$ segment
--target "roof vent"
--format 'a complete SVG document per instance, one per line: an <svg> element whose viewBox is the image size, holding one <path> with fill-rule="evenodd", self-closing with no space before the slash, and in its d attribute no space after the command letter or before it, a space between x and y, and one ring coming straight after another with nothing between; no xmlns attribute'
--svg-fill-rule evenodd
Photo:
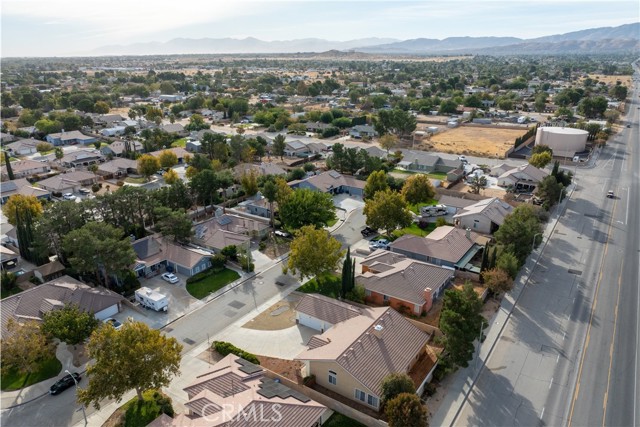
<svg viewBox="0 0 640 427"><path fill-rule="evenodd" d="M466 230L466 237L467 239L471 239L471 230L472 229L468 228Z"/></svg>
<svg viewBox="0 0 640 427"><path fill-rule="evenodd" d="M382 339L382 333L384 328L382 325L378 324L374 326L373 331L374 337L375 335L378 339Z"/></svg>

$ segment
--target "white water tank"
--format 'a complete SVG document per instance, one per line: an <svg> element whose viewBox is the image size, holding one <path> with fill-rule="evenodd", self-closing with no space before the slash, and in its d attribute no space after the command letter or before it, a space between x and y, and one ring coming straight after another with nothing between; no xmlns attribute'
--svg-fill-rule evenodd
<svg viewBox="0 0 640 427"><path fill-rule="evenodd" d="M539 127L536 134L535 145L545 145L550 147L553 151L553 155L559 157L573 157L575 153L585 151L588 134L589 132L579 129L564 127Z"/></svg>

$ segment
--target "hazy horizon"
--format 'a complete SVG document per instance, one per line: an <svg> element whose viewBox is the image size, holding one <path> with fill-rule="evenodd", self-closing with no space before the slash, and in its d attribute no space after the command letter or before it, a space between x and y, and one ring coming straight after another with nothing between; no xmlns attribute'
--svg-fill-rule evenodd
<svg viewBox="0 0 640 427"><path fill-rule="evenodd" d="M165 42L177 38L241 38L251 37L266 41L314 38L336 41L344 41L373 37L403 40L419 38L443 39L449 37L515 37L527 39L600 27L611 27L638 22L640 7L637 1L554 1L550 0L526 1L468 0L391 2L387 1L238 1L230 2L190 0L178 3L162 0L154 2L126 2L122 0L57 0L51 3L40 0L4 0L2 4L1 56L6 57L91 55L93 50L107 45L127 45L140 42Z"/></svg>

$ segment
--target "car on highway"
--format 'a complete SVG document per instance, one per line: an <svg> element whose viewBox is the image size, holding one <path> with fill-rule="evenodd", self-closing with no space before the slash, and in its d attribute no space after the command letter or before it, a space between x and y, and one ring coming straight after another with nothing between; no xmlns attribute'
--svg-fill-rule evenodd
<svg viewBox="0 0 640 427"><path fill-rule="evenodd" d="M368 226L361 230L361 233L363 237L367 237L369 236L377 233L377 231Z"/></svg>
<svg viewBox="0 0 640 427"><path fill-rule="evenodd" d="M285 231L281 230L277 230L273 233L277 236L284 237L290 237L291 235L291 234Z"/></svg>
<svg viewBox="0 0 640 427"><path fill-rule="evenodd" d="M610 190L610 191L607 192L607 196L605 197L610 198L614 198L615 196L614 197L614 192Z"/></svg>
<svg viewBox="0 0 640 427"><path fill-rule="evenodd" d="M171 273L165 273L161 275L162 279L170 283L174 284L179 282L179 280L177 276Z"/></svg>
<svg viewBox="0 0 640 427"><path fill-rule="evenodd" d="M117 320L113 318L108 318L102 321L104 322L102 323L109 324L114 327L114 329L118 330L122 328L122 323Z"/></svg>
<svg viewBox="0 0 640 427"><path fill-rule="evenodd" d="M56 395L69 388L73 386L77 380L78 383L81 379L80 374L74 372L74 373L66 375L54 383L50 388L49 393L52 395Z"/></svg>
<svg viewBox="0 0 640 427"><path fill-rule="evenodd" d="M64 193L63 195L63 199L66 200L72 201L76 200L76 196L71 193Z"/></svg>

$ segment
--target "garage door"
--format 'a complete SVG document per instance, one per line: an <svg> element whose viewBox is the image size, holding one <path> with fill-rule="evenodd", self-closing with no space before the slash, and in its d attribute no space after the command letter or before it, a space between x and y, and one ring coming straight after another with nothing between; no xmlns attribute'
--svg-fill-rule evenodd
<svg viewBox="0 0 640 427"><path fill-rule="evenodd" d="M118 306L119 305L115 304L99 312L95 313L95 317L100 320L103 320L107 318L111 317L115 315L119 312L118 310Z"/></svg>
<svg viewBox="0 0 640 427"><path fill-rule="evenodd" d="M318 331L322 331L324 323L324 322L314 317L305 314L299 313L299 324L306 326Z"/></svg>

